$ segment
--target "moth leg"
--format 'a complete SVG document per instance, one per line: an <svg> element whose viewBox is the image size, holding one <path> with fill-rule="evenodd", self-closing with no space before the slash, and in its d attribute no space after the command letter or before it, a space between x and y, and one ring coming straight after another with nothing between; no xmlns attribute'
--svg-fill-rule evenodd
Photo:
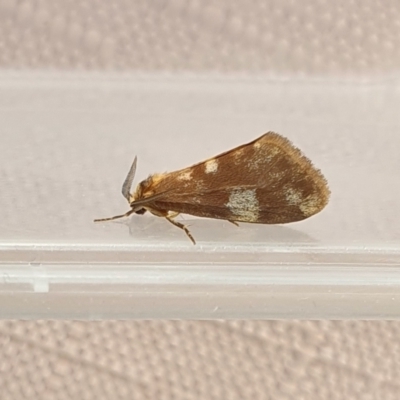
<svg viewBox="0 0 400 400"><path fill-rule="evenodd" d="M169 211L167 216L169 217L167 218L171 218L171 219L176 217L181 213L177 212Z"/></svg>
<svg viewBox="0 0 400 400"><path fill-rule="evenodd" d="M181 229L185 231L186 234L193 243L195 245L196 243L193 237L185 225L183 225L183 224L173 220L171 217L167 216L166 219L172 224Z"/></svg>
<svg viewBox="0 0 400 400"><path fill-rule="evenodd" d="M237 222L230 220L227 221L233 224L238 227L239 227L239 224Z"/></svg>

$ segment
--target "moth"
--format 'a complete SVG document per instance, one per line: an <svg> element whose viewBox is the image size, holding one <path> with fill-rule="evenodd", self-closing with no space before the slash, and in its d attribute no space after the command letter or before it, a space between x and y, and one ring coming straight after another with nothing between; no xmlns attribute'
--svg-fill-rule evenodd
<svg viewBox="0 0 400 400"><path fill-rule="evenodd" d="M194 245L195 240L185 225L173 219L181 213L201 217L226 220L236 224L240 222L267 224L283 224L303 220L321 211L328 204L330 193L326 180L319 170L314 167L309 159L287 139L275 132L268 132L257 139L187 168L172 172L152 175L138 184L135 191L130 192L137 165L136 156L122 187L122 194L127 200L131 208L127 213L109 218L95 220L95 222L107 221L130 216L134 213L141 215L148 211L156 216L165 218L169 222L184 231Z"/></svg>

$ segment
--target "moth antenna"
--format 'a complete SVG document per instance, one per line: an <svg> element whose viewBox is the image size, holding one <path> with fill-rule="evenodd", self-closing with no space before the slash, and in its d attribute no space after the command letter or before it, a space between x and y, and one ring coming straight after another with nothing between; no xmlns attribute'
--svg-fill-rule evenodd
<svg viewBox="0 0 400 400"><path fill-rule="evenodd" d="M124 214L123 215L119 215L112 217L100 219L95 219L94 222L100 222L109 221L113 220L118 219L129 216L136 211L134 210L136 209L132 209L130 210Z"/></svg>
<svg viewBox="0 0 400 400"><path fill-rule="evenodd" d="M128 200L128 203L130 200L130 192L133 180L135 175L137 162L137 157L135 156L134 160L122 186L122 193L124 197Z"/></svg>

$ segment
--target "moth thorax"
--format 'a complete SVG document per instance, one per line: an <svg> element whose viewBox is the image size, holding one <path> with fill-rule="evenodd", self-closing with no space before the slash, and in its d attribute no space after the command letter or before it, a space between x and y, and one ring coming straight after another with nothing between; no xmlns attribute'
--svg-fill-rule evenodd
<svg viewBox="0 0 400 400"><path fill-rule="evenodd" d="M137 187L133 196L136 201L150 196L154 194L153 176L151 174L148 178L139 183Z"/></svg>
<svg viewBox="0 0 400 400"><path fill-rule="evenodd" d="M132 208L132 203L134 203L136 201L137 197L137 191L136 189L134 193L129 193L128 203L131 205Z"/></svg>
<svg viewBox="0 0 400 400"><path fill-rule="evenodd" d="M142 182L138 184L134 192L130 194L129 201L130 205L131 204L136 201L142 198L143 193L143 189Z"/></svg>

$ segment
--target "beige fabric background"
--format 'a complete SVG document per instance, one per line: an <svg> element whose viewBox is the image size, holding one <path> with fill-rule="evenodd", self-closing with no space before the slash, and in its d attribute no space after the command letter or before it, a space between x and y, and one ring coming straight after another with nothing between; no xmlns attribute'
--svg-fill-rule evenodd
<svg viewBox="0 0 400 400"><path fill-rule="evenodd" d="M50 0L24 1L0 0L0 66L9 68L20 67L38 68L43 67L93 69L178 70L201 71L214 70L223 72L236 71L284 74L300 73L317 75L327 73L373 74L380 75L398 70L400 59L400 6L397 0L378 1L318 0L297 1L293 0L250 0L244 1L180 0L165 1L129 0L84 0L80 1Z"/></svg>
<svg viewBox="0 0 400 400"><path fill-rule="evenodd" d="M272 322L243 321L221 322L161 321L111 322L4 322L0 323L0 377L1 399L125 399L338 399L398 399L400 391L399 323L394 322Z"/></svg>
<svg viewBox="0 0 400 400"><path fill-rule="evenodd" d="M52 321L32 322L0 321L0 399L324 399L398 399L400 391L400 324L396 322L283 322L263 321L212 322L166 321L70 322ZM398 72L400 64L400 3L396 1L271 1L256 0L239 2L202 0L142 1L115 0L109 1L86 0L78 2L59 0L26 1L0 0L0 68L21 68L92 69L170 71L263 73L267 75L364 76L384 77Z"/></svg>

